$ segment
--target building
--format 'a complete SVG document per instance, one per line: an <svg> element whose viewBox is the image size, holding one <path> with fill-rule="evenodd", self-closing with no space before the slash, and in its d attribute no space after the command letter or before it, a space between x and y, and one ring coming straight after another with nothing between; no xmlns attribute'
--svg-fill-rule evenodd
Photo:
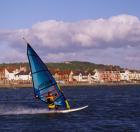
<svg viewBox="0 0 140 132"><path fill-rule="evenodd" d="M58 70L54 72L53 71L53 76L56 80L58 83L69 83L69 76L71 71L67 70L62 71Z"/></svg>
<svg viewBox="0 0 140 132"><path fill-rule="evenodd" d="M129 70L124 70L120 71L120 81L129 82L130 80L129 76L130 72Z"/></svg>
<svg viewBox="0 0 140 132"><path fill-rule="evenodd" d="M5 80L12 81L13 81L17 80L15 81L20 80L31 80L31 75L29 71L27 71L26 67L21 67L21 65L19 69L12 67L14 68L10 67L4 69L4 76Z"/></svg>
<svg viewBox="0 0 140 132"><path fill-rule="evenodd" d="M129 80L132 82L139 82L140 80L140 72L136 71L130 71L129 74Z"/></svg>
<svg viewBox="0 0 140 132"><path fill-rule="evenodd" d="M0 80L4 80L5 78L5 69L4 68L0 68Z"/></svg>
<svg viewBox="0 0 140 132"><path fill-rule="evenodd" d="M5 73L5 79L8 80L15 80L15 73L16 75L19 71L19 69L15 69L9 68L10 69L5 68L4 75Z"/></svg>
<svg viewBox="0 0 140 132"><path fill-rule="evenodd" d="M120 80L120 71L116 70L106 70L100 69L96 69L94 70L95 74L94 73L93 77L96 83L97 82L102 82L100 83L109 82L119 82Z"/></svg>
<svg viewBox="0 0 140 132"><path fill-rule="evenodd" d="M75 71L71 71L69 77L69 82L73 82L86 83L91 83L92 82L91 79L91 74L89 72Z"/></svg>
<svg viewBox="0 0 140 132"><path fill-rule="evenodd" d="M15 80L19 80L30 81L31 79L31 72L27 71L20 71L19 73L15 74Z"/></svg>

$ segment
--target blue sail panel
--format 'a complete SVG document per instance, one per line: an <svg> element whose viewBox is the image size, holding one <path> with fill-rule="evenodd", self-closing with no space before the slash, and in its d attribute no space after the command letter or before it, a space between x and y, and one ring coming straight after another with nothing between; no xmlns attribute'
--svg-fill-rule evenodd
<svg viewBox="0 0 140 132"><path fill-rule="evenodd" d="M60 89L52 75L45 64L43 62L37 54L28 43L27 45L27 55L29 60L30 68L31 70L33 83L35 96L36 96L41 100L47 103L47 99L46 98L48 94L48 92L51 92L54 97L54 103L57 105L59 105L65 108L69 108L69 106L68 102L65 97L61 90Z"/></svg>

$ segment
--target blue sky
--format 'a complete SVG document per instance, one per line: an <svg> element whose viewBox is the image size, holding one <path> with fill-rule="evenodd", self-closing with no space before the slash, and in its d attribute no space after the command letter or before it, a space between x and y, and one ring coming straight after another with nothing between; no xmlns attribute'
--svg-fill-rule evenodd
<svg viewBox="0 0 140 132"><path fill-rule="evenodd" d="M13 62L19 62L23 61L27 62L26 47L22 37L25 37L31 44L44 61L49 62L60 62L72 60L88 61L100 64L107 64L118 65L129 68L140 69L140 11L140 0L0 0L0 63Z"/></svg>
<svg viewBox="0 0 140 132"><path fill-rule="evenodd" d="M140 1L138 0L0 0L0 27L1 29L8 28L23 28L30 27L35 23L39 21L44 21L52 19L56 20L71 21L76 21L86 19L109 18L108 17L120 14L125 14L134 15L138 17L140 17L140 7L139 9Z"/></svg>

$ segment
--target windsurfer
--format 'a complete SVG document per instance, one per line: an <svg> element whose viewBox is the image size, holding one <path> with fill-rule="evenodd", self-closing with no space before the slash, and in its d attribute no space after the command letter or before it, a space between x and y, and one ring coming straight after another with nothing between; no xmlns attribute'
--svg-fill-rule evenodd
<svg viewBox="0 0 140 132"><path fill-rule="evenodd" d="M54 104L54 100L55 98L51 92L48 92L48 94L46 98L48 103L48 106L49 110L53 109L57 109L58 108L57 105Z"/></svg>

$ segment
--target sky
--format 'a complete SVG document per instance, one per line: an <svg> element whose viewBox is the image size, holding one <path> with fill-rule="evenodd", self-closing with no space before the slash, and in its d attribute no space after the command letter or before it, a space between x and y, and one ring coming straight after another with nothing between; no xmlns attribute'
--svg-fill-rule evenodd
<svg viewBox="0 0 140 132"><path fill-rule="evenodd" d="M36 51L42 59L46 62L56 62L71 61L75 60L80 61L87 61L99 64L118 65L122 67L127 68L140 69L140 11L139 4L140 6L140 0L0 0L0 63L27 62L26 49L26 45L22 38L25 37L26 39Z"/></svg>

